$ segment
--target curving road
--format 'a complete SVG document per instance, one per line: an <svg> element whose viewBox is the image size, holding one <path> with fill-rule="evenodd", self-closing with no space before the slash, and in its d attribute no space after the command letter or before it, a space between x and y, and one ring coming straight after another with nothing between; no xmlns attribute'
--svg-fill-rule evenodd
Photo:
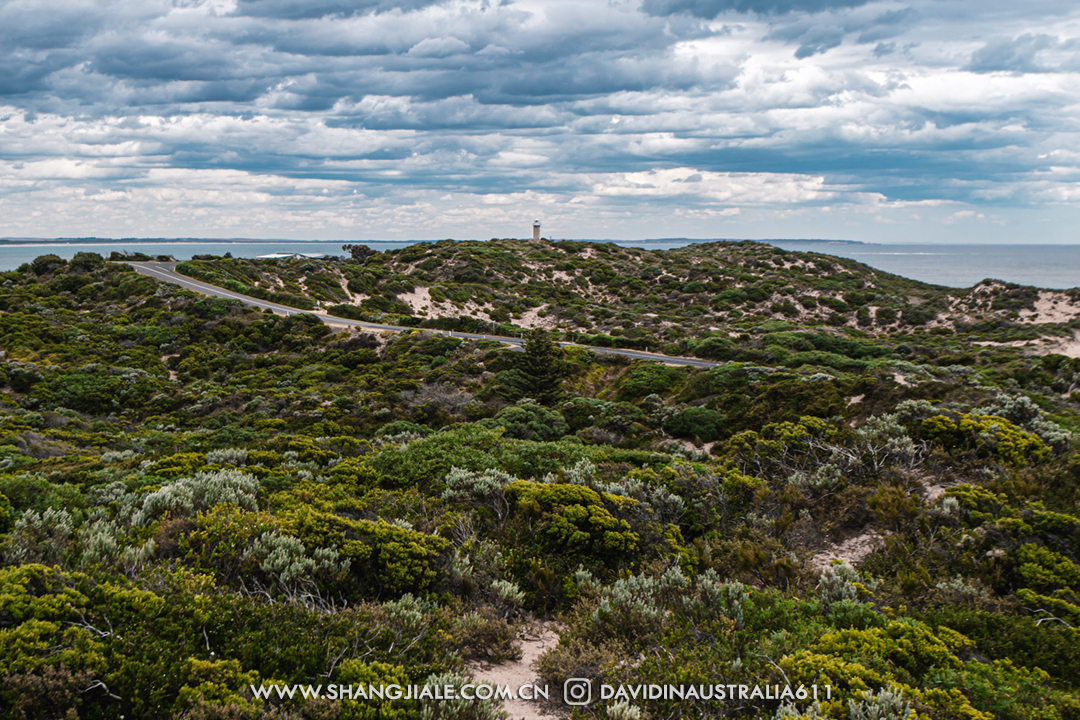
<svg viewBox="0 0 1080 720"><path fill-rule="evenodd" d="M178 262L160 262L152 261L142 262L124 261L138 273L161 281L171 283L200 294L240 301L244 304L262 309L269 309L278 314L286 315L299 314L313 314L325 323L331 325L359 327L375 330L411 331L419 328L373 323L331 316L324 313L314 313L233 292L226 289L181 275L174 270ZM586 348L600 354L618 355L630 358L662 362L668 364L708 368L722 364L705 360L664 355L633 350L583 346L572 343L560 342L561 346L575 345ZM452 336L470 339L487 339L518 347L524 345L524 339L509 337L460 332L436 331L445 332Z"/></svg>

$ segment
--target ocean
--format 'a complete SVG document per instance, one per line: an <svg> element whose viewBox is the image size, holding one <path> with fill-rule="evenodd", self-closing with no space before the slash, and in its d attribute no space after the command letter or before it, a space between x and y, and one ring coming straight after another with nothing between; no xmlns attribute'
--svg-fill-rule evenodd
<svg viewBox="0 0 1080 720"><path fill-rule="evenodd" d="M165 254L180 260L190 259L194 255L208 254L222 255L228 252L237 257L254 257L280 252L311 253L333 255L345 255L342 246L346 241L323 242L315 241L270 240L260 241L236 240L119 240L94 239L90 240L44 240L34 241L12 240L0 240L0 271L11 270L41 255L51 253L70 260L77 252L94 252L107 257L114 251L135 253L139 252L153 256ZM408 246L415 242L364 242L379 250L394 249Z"/></svg>
<svg viewBox="0 0 1080 720"><path fill-rule="evenodd" d="M854 259L881 270L925 282L952 287L969 287L987 278L1041 287L1060 289L1080 287L1080 245L1005 245L864 244L818 241L763 240L783 249L821 253ZM227 252L237 257L253 257L279 252L293 252L344 255L341 247L344 242L297 241L185 240L178 241L92 240L25 241L0 240L0 270L12 270L42 254L51 253L70 259L77 252L95 252L108 256L112 251L145 253L149 255L168 254L182 261L196 254L222 255ZM677 238L639 241L613 240L618 245L651 249L669 249L707 240ZM420 241L353 241L380 250L402 248Z"/></svg>
<svg viewBox="0 0 1080 720"><path fill-rule="evenodd" d="M770 244L790 250L816 252L850 258L887 272L930 283L952 287L969 287L985 279L994 279L1046 288L1063 289L1080 287L1080 245L1033 245L991 244L969 245L891 244L855 244L786 242L782 240L769 240Z"/></svg>

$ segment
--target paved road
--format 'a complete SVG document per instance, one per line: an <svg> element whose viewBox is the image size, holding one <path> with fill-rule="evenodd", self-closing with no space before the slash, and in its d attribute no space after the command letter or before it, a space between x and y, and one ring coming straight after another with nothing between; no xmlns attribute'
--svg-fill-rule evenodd
<svg viewBox="0 0 1080 720"><path fill-rule="evenodd" d="M281 315L305 314L306 311L241 294L178 274L175 270L177 262L140 262L124 261L140 274L177 285L200 294L236 300L248 305L262 309L269 309ZM618 355L630 358L657 361L675 365L684 365L696 367L713 367L721 364L711 361L630 350L587 346L581 346L600 354ZM308 313L314 315L327 324L360 327L374 330L411 331L417 328L367 322L331 316L324 313ZM453 331L452 336L470 339L490 339L515 347L521 347L525 341L519 338L459 332ZM575 343L558 343L564 347Z"/></svg>

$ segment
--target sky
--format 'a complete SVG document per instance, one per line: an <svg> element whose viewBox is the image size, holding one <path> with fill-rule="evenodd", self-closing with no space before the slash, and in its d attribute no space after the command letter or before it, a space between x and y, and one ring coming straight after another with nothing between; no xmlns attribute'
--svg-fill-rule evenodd
<svg viewBox="0 0 1080 720"><path fill-rule="evenodd" d="M0 237L229 237L345 240L528 237L535 217L548 238L830 238L878 242L1080 243L1080 3L1064 0L503 0L170 0L0 0Z"/></svg>

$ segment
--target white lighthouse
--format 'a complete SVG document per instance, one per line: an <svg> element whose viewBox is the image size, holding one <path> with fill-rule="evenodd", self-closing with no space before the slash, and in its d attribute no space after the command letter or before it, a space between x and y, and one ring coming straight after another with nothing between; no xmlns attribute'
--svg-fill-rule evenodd
<svg viewBox="0 0 1080 720"><path fill-rule="evenodd" d="M533 225L533 241L539 241L541 236L540 233L541 224L539 219L535 219Z"/></svg>

